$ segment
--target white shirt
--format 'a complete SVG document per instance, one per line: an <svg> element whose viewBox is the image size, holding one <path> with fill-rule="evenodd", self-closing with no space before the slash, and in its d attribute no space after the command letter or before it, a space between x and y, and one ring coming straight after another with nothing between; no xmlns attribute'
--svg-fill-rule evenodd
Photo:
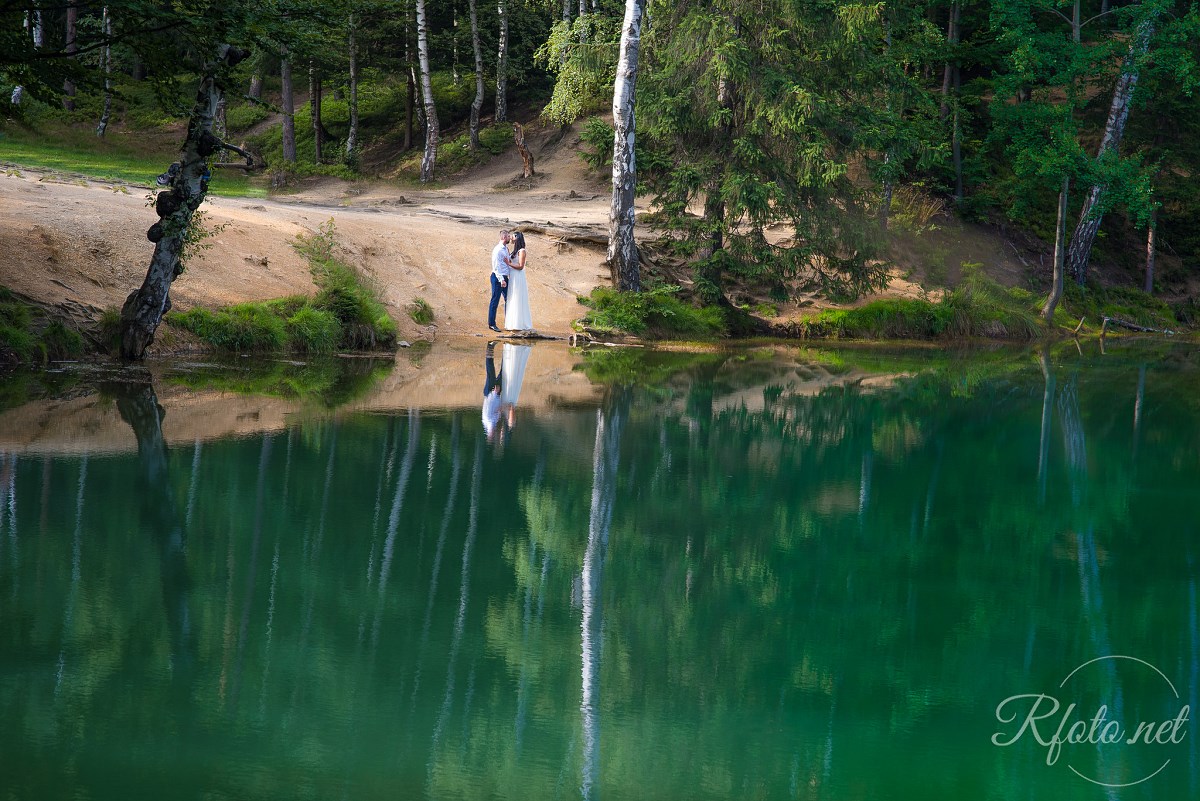
<svg viewBox="0 0 1200 801"><path fill-rule="evenodd" d="M500 392L490 392L484 399L482 409L482 422L487 436L490 436L500 417L500 408L501 402Z"/></svg>
<svg viewBox="0 0 1200 801"><path fill-rule="evenodd" d="M492 266L491 271L498 277L504 277L510 274L509 258L506 245L503 243L497 243L492 254Z"/></svg>

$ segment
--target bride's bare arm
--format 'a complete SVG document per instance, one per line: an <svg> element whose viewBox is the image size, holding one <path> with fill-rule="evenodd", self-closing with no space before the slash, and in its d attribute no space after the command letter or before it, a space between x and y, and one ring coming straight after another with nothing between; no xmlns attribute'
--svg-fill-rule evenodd
<svg viewBox="0 0 1200 801"><path fill-rule="evenodd" d="M521 270L525 269L526 259L526 249L521 249L515 256L515 261L510 265L512 269Z"/></svg>

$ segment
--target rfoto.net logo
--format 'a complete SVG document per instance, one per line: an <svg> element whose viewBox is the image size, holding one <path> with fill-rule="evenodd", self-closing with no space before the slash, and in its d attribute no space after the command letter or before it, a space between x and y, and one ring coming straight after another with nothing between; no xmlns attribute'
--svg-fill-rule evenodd
<svg viewBox="0 0 1200 801"><path fill-rule="evenodd" d="M1053 694L1028 693L1011 696L998 703L994 714L1001 728L990 737L995 746L1008 747L1030 738L1046 751L1046 764L1053 767L1064 753L1071 772L1091 783L1108 787L1126 787L1145 782L1162 772L1171 762L1170 750L1187 737L1190 707L1180 703L1180 695L1170 680L1157 667L1134 656L1112 655L1089 660L1072 670L1059 684L1058 692L1081 700L1066 704ZM1125 706L1135 688L1140 700L1149 700L1163 713L1153 720L1125 721ZM1160 699L1142 699L1140 695L1153 688Z"/></svg>

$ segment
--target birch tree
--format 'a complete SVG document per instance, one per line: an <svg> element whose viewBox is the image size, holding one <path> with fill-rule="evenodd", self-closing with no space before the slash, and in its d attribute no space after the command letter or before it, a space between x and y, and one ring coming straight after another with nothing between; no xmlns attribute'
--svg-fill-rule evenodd
<svg viewBox="0 0 1200 801"><path fill-rule="evenodd" d="M635 91L638 68L642 19L645 9L645 0L626 0L626 4L612 106L615 127L612 178L613 189L610 212L607 258L612 272L612 284L622 291L640 291L640 275L638 254L634 236L636 179L635 138Z"/></svg>
<svg viewBox="0 0 1200 801"><path fill-rule="evenodd" d="M416 0L418 46L421 86L425 108L426 126L425 147L421 166L420 179L423 184L433 179L434 175L439 135L439 123L432 89L429 54L428 32L425 0Z"/></svg>
<svg viewBox="0 0 1200 801"><path fill-rule="evenodd" d="M480 115L484 99L484 83L482 54L478 23L477 6L476 0L469 0L469 14L475 70L475 76L476 92L471 105L469 123L469 138L471 150L477 150L480 146L479 137Z"/></svg>
<svg viewBox="0 0 1200 801"><path fill-rule="evenodd" d="M101 51L101 66L104 76L104 93L102 111L96 130L96 135L101 138L105 135L111 114L112 98L112 87L111 72L112 68L111 45L111 36L112 32L111 19L108 6L104 6L102 13L102 31L105 41Z"/></svg>
<svg viewBox="0 0 1200 801"><path fill-rule="evenodd" d="M347 48L349 63L349 80L348 93L349 125L345 148L345 162L353 167L358 161L358 140L359 120L358 97L358 32L359 18L356 10L352 9L349 14L347 26Z"/></svg>
<svg viewBox="0 0 1200 801"><path fill-rule="evenodd" d="M1103 135L1097 154L1097 163L1116 157L1128 117L1132 100L1139 78L1142 61L1145 57L1162 9L1160 3L1151 1L1146 14L1137 24L1114 91ZM1085 283L1090 254L1103 217L1102 199L1108 187L1106 183L1096 180L1088 191L1067 254L1067 268L1080 286Z"/></svg>
<svg viewBox="0 0 1200 801"><path fill-rule="evenodd" d="M509 35L509 24L507 0L498 0L499 29L498 52L496 71L496 103L495 122L502 122L507 120L507 78Z"/></svg>

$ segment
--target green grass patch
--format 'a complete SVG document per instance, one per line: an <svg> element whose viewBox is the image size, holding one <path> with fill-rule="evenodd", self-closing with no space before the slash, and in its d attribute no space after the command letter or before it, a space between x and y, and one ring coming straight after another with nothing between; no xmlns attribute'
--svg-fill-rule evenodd
<svg viewBox="0 0 1200 801"><path fill-rule="evenodd" d="M239 352L266 352L286 350L309 353L328 353L338 350L364 350L395 347L398 332L395 321L388 315L377 290L357 270L338 259L335 227L331 219L317 233L299 238L295 246L308 260L319 291L314 298L290 297L261 302L241 304L217 310L199 308L169 314L166 321L189 331L216 348Z"/></svg>
<svg viewBox="0 0 1200 801"><path fill-rule="evenodd" d="M64 176L152 187L156 178L176 159L183 141L181 132L177 139L159 135L148 138L135 133L115 131L103 138L96 137L92 131L51 124L36 129L10 125L0 135L0 162L25 168L60 173ZM262 177L248 176L238 170L215 170L209 189L212 194L234 197L260 197L266 195L266 182Z"/></svg>
<svg viewBox="0 0 1200 801"><path fill-rule="evenodd" d="M1173 309L1165 302L1132 287L1103 287L1091 284L1082 287L1070 280L1064 288L1063 300L1059 308L1065 312L1066 318L1061 324L1074 328L1081 317L1086 318L1087 324L1098 329L1101 325L1103 316L1114 317L1148 327L1168 329L1179 329L1179 322ZM1056 309L1056 323L1059 323L1059 313Z"/></svg>
<svg viewBox="0 0 1200 801"><path fill-rule="evenodd" d="M687 337L708 339L726 336L727 330L724 315L718 307L693 307L678 298L679 286L665 286L638 293L622 292L599 286L586 298L580 297L578 301L589 308L582 321L584 327L602 333L625 333L656 338L674 338Z"/></svg>
<svg viewBox="0 0 1200 801"><path fill-rule="evenodd" d="M964 278L958 287L944 295L941 300L887 298L873 301L853 309L827 309L800 321L798 334L806 338L921 339L984 337L989 338L1027 340L1037 338L1043 331L1038 315L1036 299L1027 290L1003 287L985 275L979 265L963 264Z"/></svg>
<svg viewBox="0 0 1200 801"><path fill-rule="evenodd" d="M17 364L44 363L51 360L73 359L84 353L86 346L81 334L61 321L49 318L36 307L21 301L6 288L0 286L0 366Z"/></svg>
<svg viewBox="0 0 1200 801"><path fill-rule="evenodd" d="M427 301L417 296L414 300L409 309L409 315L413 321L419 325L428 325L434 321L434 311Z"/></svg>

